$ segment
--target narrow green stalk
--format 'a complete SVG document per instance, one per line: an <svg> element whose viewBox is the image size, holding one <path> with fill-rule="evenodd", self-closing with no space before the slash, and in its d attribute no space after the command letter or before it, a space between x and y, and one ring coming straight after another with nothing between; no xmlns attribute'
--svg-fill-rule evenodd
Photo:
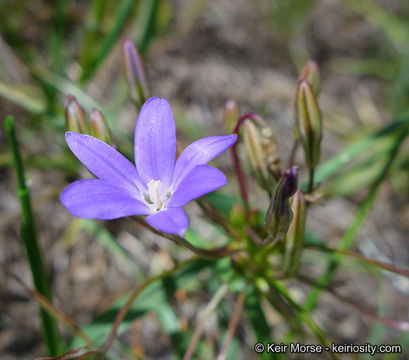
<svg viewBox="0 0 409 360"><path fill-rule="evenodd" d="M120 35L125 25L126 21L131 13L132 8L135 2L134 0L122 0L119 5L114 21L114 25L111 31L105 35L101 45L97 51L95 51L95 56L88 60L83 65L83 72L82 76L80 80L83 85L87 80L93 76L98 67L108 54L111 49ZM93 49L84 48L84 52L92 52L94 53Z"/></svg>
<svg viewBox="0 0 409 360"><path fill-rule="evenodd" d="M138 16L136 20L138 34L137 43L138 49L141 53L143 57L154 34L153 28L154 24L155 16L156 15L159 2L158 0L142 0L138 5Z"/></svg>
<svg viewBox="0 0 409 360"><path fill-rule="evenodd" d="M336 250L347 250L351 247L360 228L369 213L376 198L377 193L395 159L401 144L407 135L407 126L400 133L393 148L390 153L387 161L370 189L369 192L358 210L351 224L344 234ZM325 273L318 279L316 287L309 294L304 304L304 310L308 312L312 311L315 307L323 288L327 287L331 281L333 275L339 264L342 259L342 254L336 251L332 256L330 260Z"/></svg>
<svg viewBox="0 0 409 360"><path fill-rule="evenodd" d="M66 20L66 14L68 3L66 0L57 0L55 3L55 17L53 29L51 33L50 44L50 50L51 66L54 72L59 73L61 68L63 64L63 55L64 32Z"/></svg>
<svg viewBox="0 0 409 360"><path fill-rule="evenodd" d="M360 154L375 144L377 141L389 136L394 136L398 132L400 133L403 129L407 129L409 121L409 110L396 117L393 122L371 135L353 143L346 147L346 149L323 164L317 167L314 178L316 183L320 183L335 175L338 170L348 165ZM303 182L301 186L303 190L307 190L307 183Z"/></svg>
<svg viewBox="0 0 409 360"><path fill-rule="evenodd" d="M307 325L318 340L324 348L326 347L331 349L331 343L325 334L312 318L308 312L304 311L302 307L293 299L290 293L283 284L279 281L274 280L268 282L269 286L275 288L292 307L294 309L296 317ZM339 359L337 355L329 351L328 354L333 360Z"/></svg>
<svg viewBox="0 0 409 360"><path fill-rule="evenodd" d="M314 178L315 168L310 168L309 171L309 178L308 193L312 193L314 189Z"/></svg>
<svg viewBox="0 0 409 360"><path fill-rule="evenodd" d="M21 230L21 234L24 244L34 283L36 290L46 298L51 301L51 293L48 282L40 248L38 241L34 217L31 206L29 194L25 181L23 166L15 134L14 125L14 117L8 116L5 121L5 127L9 143L10 150L12 154L14 167L16 174L18 186L18 195L21 205L23 222ZM40 314L43 336L50 356L54 356L58 355L60 346L60 339L56 323L54 319L44 309L40 308Z"/></svg>
<svg viewBox="0 0 409 360"><path fill-rule="evenodd" d="M87 31L83 45L83 50L79 62L80 64L84 64L89 63L90 59L92 56L93 52L88 50L95 48L98 37L106 6L106 0L93 0L90 6L90 9L88 13L85 27Z"/></svg>

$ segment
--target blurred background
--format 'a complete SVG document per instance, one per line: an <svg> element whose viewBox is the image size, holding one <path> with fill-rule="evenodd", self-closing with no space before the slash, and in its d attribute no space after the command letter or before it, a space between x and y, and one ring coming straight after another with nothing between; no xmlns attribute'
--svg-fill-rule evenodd
<svg viewBox="0 0 409 360"><path fill-rule="evenodd" d="M0 5L0 119L9 114L15 116L18 139L24 161L40 238L50 276L56 305L79 325L86 324L118 298L148 277L161 273L192 254L124 219L107 222L93 222L74 218L60 205L59 194L69 182L89 176L65 145L64 97L72 93L87 111L97 108L105 115L120 149L132 157L133 135L137 112L130 101L121 66L121 42L128 37L136 43L144 59L150 95L168 99L175 114L179 139L183 146L200 137L225 133L224 106L228 99L237 100L243 113L256 112L265 118L278 140L279 152L285 164L293 143L294 101L298 74L309 59L315 59L320 66L322 81L319 102L324 118L323 163L350 145L365 138L395 121L409 109L409 3L405 0L253 0L138 0L55 0L1 0ZM315 206L309 214L307 230L334 248L359 211L364 211L367 216L357 232L353 249L367 257L407 268L409 262L408 141L402 143L396 158L369 208L362 210L361 204L378 175L395 140L387 137L356 156L356 162L342 169L322 186L321 191L327 200L325 206ZM30 359L44 355L35 302L8 272L12 272L31 287L31 278L20 237L21 214L16 192L16 183L3 125L0 132L0 268L8 271L0 271L0 356L1 360ZM365 304L378 314L391 319L407 321L409 314L409 282L402 277L365 269L352 262L345 261L331 284L344 296ZM335 343L401 343L405 353L381 359L408 359L409 335L365 316L329 294L323 294L313 317ZM153 313L133 322L123 339L133 352L146 359L171 359L172 340ZM198 278L188 291L177 291L171 303L183 327L194 327L196 317L210 300L205 278ZM193 229L210 241L223 242L223 237L205 222L198 206L193 204L187 207ZM243 320L237 336L242 359L258 359L253 350L253 341ZM305 251L301 272L312 276L320 274L324 259L321 253ZM212 350L220 337L221 320L215 315L210 317L205 330L206 346ZM231 172L230 156L226 152L217 162L229 177L224 193L238 193L236 181ZM271 312L268 319L279 339L287 331L278 314ZM251 200L266 209L269 201L260 194L255 182L251 186ZM307 287L295 281L287 284L297 299L303 299ZM233 306L233 298L226 297L226 307ZM66 340L71 335L61 327ZM296 161L304 161L300 151ZM306 336L304 343L313 342Z"/></svg>

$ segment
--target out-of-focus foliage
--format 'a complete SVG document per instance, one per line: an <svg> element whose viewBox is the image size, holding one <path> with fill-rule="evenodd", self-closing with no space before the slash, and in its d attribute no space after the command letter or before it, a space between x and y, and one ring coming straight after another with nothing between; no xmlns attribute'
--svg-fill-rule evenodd
<svg viewBox="0 0 409 360"><path fill-rule="evenodd" d="M229 333L229 322L233 316L232 299L245 295L243 306L244 322L230 344L227 359L243 359L243 349L257 342L281 342L283 331L288 333L283 341L301 341L313 334L317 342L324 344L329 341L313 319L323 291L343 299L330 285L336 270L355 271L346 258L364 264L359 268L381 280L385 271L406 276L406 270L360 257L349 253L365 220L375 205L380 186L390 180L394 196L405 202L408 198L409 160L407 146L409 122L409 6L405 1L333 1L351 21L367 23L378 32L380 41L369 45L363 56L336 49L333 56L328 55L328 49L320 48L318 9L323 6L324 0L281 1L256 0L253 8L260 13L289 66L300 70L312 55L324 69L317 104L323 104L324 143L326 131L345 142L345 148L335 155L315 156L310 165L315 171L312 192L306 196L307 208L313 208L325 198L326 202L341 196L358 203L338 243L330 245L310 231L305 232L305 245L318 253L297 249L296 256L291 257L290 248L277 247L270 254L275 255L281 251L291 260L291 276L299 266L321 266L312 283L303 274L290 282L275 277L277 273L267 257L252 236L262 234L266 209L259 206L255 181L250 182L249 209L231 191L211 194L197 203L204 210L200 216L207 219L206 228L211 235L205 236L195 228L189 229L185 239L194 246L211 251L213 238L238 248L244 244L246 251L215 261L196 258L183 262L176 252L162 256L174 269L152 278L137 267L129 250L117 241L115 226L74 219L66 229L60 229L62 244L74 244L81 231L91 235L120 262L128 265L141 292L131 305L118 333L129 333L138 321L154 314L170 347L164 350L181 359L195 334L207 321L196 314L199 304L206 303L205 313L215 324L216 334L209 331L198 341L195 354L202 359L214 358L223 345L223 337ZM15 111L17 132L27 168L58 173L61 181L79 177L80 166L62 143L66 126L63 101L66 95L72 94L84 108L88 122L100 115L106 117L107 131L93 127L94 133L114 144L129 157L132 152L131 136L114 121L129 99L125 76L112 76L109 89L99 89L99 79L119 70L122 41L128 37L136 44L143 60L148 57L151 46L157 41L165 44L181 33L188 33L201 24L202 17L207 16L216 24L224 14L214 10L218 5L202 0L184 1L148 0L102 0L80 1L5 0L0 2L0 96L11 112ZM356 116L363 121L343 126L343 121L326 112L329 103L336 101L325 94L328 73L354 76L380 83L382 106L369 99L355 99ZM57 311L53 315L72 332L65 349L86 345L103 346L117 316L129 296L116 296L118 301L99 304L96 316L80 329L70 328L70 323ZM381 304L378 311L359 308L362 304L352 301L349 305L379 322L374 326L368 326L367 342L389 340L388 327L407 331L405 318L395 322L388 318L386 306ZM108 354L108 358L145 358L143 347L129 345L128 341L120 336ZM204 131L179 108L175 111L179 131L194 138L203 136ZM40 131L51 150L46 154L30 153L30 144ZM231 134L241 113L234 102L233 109L227 113L227 129ZM246 145L258 155L263 141L255 145L251 142L260 135L251 126ZM251 168L242 171L249 179L258 168L262 156L250 156ZM12 168L12 157L4 149L0 156L0 169ZM296 279L310 286L302 298L294 283ZM408 334L393 338L405 348L409 343ZM308 178L300 178L300 188L309 192ZM283 325L280 333L272 325L278 316ZM56 184L51 196L57 197L63 184ZM134 95L135 114L143 101ZM257 84L248 84L248 92L257 91ZM29 190L20 188L20 195L25 200ZM268 170L257 174L264 182ZM294 99L298 73L294 72ZM278 180L271 178L265 190ZM32 221L35 215L24 213ZM382 359L396 359L386 354ZM272 263L281 264L278 256ZM29 238L30 234L23 231L22 236ZM318 164L318 158L327 159ZM38 228L40 237L44 229Z"/></svg>

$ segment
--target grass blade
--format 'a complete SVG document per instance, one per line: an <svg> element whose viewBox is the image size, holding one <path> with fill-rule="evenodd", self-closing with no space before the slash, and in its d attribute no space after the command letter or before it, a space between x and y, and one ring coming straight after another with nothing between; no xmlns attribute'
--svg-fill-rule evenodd
<svg viewBox="0 0 409 360"><path fill-rule="evenodd" d="M18 195L21 205L23 221L21 234L23 240L35 287L39 293L47 299L51 301L51 294L40 248L37 237L37 233L28 190L25 182L23 166L15 134L14 125L14 118L10 116L5 119L5 127L8 138L10 150L12 152L14 168L16 172L18 187ZM44 340L48 349L48 353L52 356L58 355L60 344L60 340L56 322L44 309L40 309L40 315Z"/></svg>
<svg viewBox="0 0 409 360"><path fill-rule="evenodd" d="M352 222L347 230L344 234L338 246L337 250L348 250L352 245L359 230L370 210L375 200L379 188L385 178L397 155L401 144L407 135L407 126L400 130L400 134L396 141L395 145L390 154L389 157L382 170L379 174L357 212ZM336 269L343 256L338 253L334 253L330 260L325 273L317 282L317 286L309 294L304 305L304 310L309 312L314 309L318 301L319 296L321 292L321 288L328 286Z"/></svg>

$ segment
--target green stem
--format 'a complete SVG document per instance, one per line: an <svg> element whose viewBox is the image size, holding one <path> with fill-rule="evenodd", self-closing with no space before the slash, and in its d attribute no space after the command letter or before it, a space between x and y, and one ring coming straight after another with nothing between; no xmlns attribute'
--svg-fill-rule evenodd
<svg viewBox="0 0 409 360"><path fill-rule="evenodd" d="M145 55L149 44L154 34L154 24L155 16L157 12L159 1L157 0L142 0L138 6L138 11L139 13L137 19L138 30L139 34L137 44L139 50L143 56Z"/></svg>
<svg viewBox="0 0 409 360"><path fill-rule="evenodd" d="M89 63L91 58L93 54L89 49L95 48L98 35L103 19L104 13L106 6L106 0L93 0L90 6L90 8L86 22L85 28L88 30L85 36L82 54L79 61L80 64L85 64Z"/></svg>
<svg viewBox="0 0 409 360"><path fill-rule="evenodd" d="M38 241L34 217L31 206L29 194L25 181L23 165L19 151L14 128L14 117L8 116L5 121L5 127L9 143L10 151L11 151L18 184L18 195L21 205L23 222L22 227L22 237L31 271L34 285L38 292L51 301L51 294L40 248ZM40 308L40 314L43 336L50 356L56 356L59 352L60 339L56 323L54 319L44 309Z"/></svg>
<svg viewBox="0 0 409 360"><path fill-rule="evenodd" d="M310 168L309 171L309 180L308 193L312 193L314 189L314 178L315 168Z"/></svg>
<svg viewBox="0 0 409 360"><path fill-rule="evenodd" d="M290 293L286 288L280 281L273 280L268 282L269 285L277 290L294 310L297 318L306 324L310 329L316 337L323 347L331 348L331 343L325 334L312 318L308 312L304 311L302 307L293 299ZM339 359L337 355L329 351L328 354L333 360Z"/></svg>
<svg viewBox="0 0 409 360"><path fill-rule="evenodd" d="M87 63L83 64L83 73L80 81L83 85L90 78L93 76L99 66L111 49L120 35L125 25L126 21L131 13L132 8L134 4L134 0L124 0L119 3L117 12L115 16L114 26L110 32L106 34L99 49L95 52L95 56L90 59ZM89 52L93 50L91 49L83 48L85 52Z"/></svg>

